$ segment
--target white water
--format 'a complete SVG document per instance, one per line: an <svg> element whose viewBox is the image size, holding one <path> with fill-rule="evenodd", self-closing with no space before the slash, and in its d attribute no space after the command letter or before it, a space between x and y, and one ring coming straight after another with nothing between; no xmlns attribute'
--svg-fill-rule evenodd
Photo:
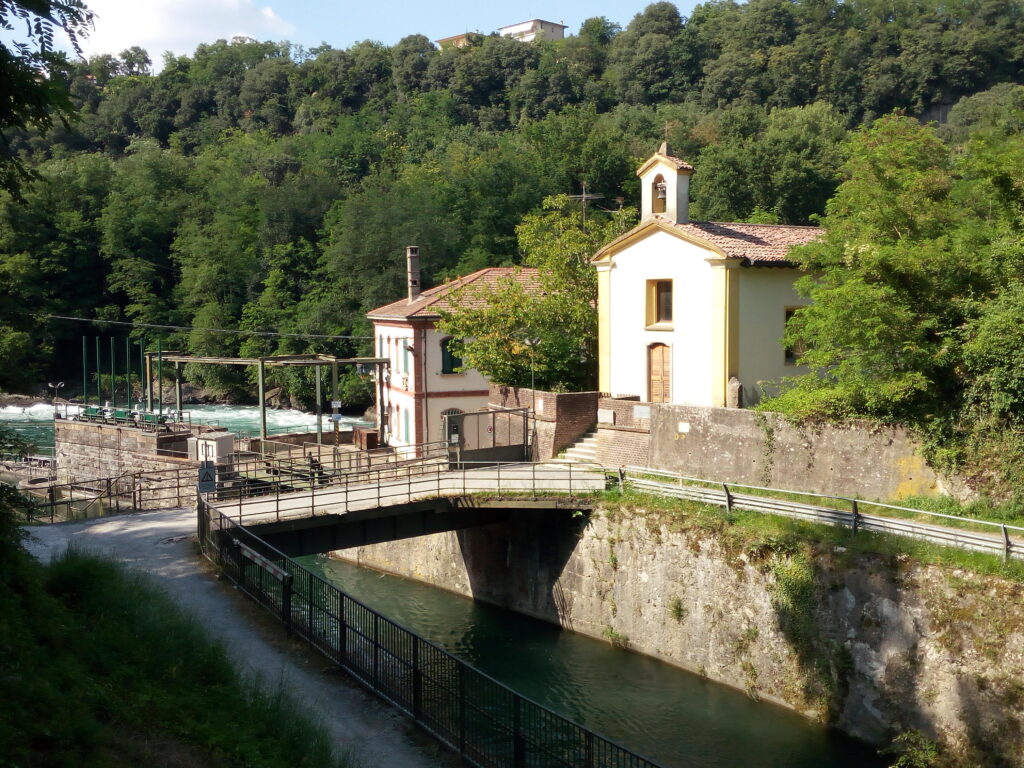
<svg viewBox="0 0 1024 768"><path fill-rule="evenodd" d="M45 403L37 403L27 407L7 406L0 408L0 424L5 424L39 448L46 449L53 446L53 406ZM219 405L187 405L182 409L190 415L193 423L216 424L226 427L230 431L238 431L254 434L259 432L259 410L257 406ZM316 426L316 414L292 409L267 409L267 434L279 434L295 431L314 431ZM339 422L341 430L351 429L353 425L366 423L355 418L341 415ZM333 429L329 414L324 414L323 427L325 432ZM78 409L71 405L72 413ZM165 405L165 413L169 410Z"/></svg>

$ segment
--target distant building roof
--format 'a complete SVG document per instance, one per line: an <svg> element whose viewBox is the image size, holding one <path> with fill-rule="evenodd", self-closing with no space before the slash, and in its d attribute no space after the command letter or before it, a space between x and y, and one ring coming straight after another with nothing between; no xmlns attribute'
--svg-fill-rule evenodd
<svg viewBox="0 0 1024 768"><path fill-rule="evenodd" d="M480 34L473 32L466 32L438 39L433 41L439 45L449 44L461 41L464 41L468 39L469 35L474 34Z"/></svg>
<svg viewBox="0 0 1024 768"><path fill-rule="evenodd" d="M498 28L498 31L508 30L528 24L546 24L553 27L558 27L564 29L568 28L566 25L541 19L532 19Z"/></svg>
<svg viewBox="0 0 1024 768"><path fill-rule="evenodd" d="M439 318L441 311L450 311L457 307L448 300L455 291L470 285L486 289L493 288L506 279L512 279L523 284L529 290L539 290L540 286L538 270L534 268L512 267L492 267L482 269L465 276L424 291L411 303L406 299L401 299L368 312L367 317L372 320L398 320ZM464 297L459 306L465 307L484 306L482 296L477 298L471 290Z"/></svg>

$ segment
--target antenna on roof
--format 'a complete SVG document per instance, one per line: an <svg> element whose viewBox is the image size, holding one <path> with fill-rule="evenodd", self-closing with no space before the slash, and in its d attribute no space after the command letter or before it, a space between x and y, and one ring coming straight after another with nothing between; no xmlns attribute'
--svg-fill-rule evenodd
<svg viewBox="0 0 1024 768"><path fill-rule="evenodd" d="M587 208L590 200L595 200L604 199L605 195L589 193L587 191L587 182L581 182L582 194L578 195L569 195L570 199L578 200L582 201L582 227L584 232L586 232Z"/></svg>

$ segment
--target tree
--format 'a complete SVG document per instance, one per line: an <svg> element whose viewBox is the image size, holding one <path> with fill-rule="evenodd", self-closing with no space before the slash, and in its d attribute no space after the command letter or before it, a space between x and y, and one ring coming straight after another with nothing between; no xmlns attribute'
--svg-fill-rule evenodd
<svg viewBox="0 0 1024 768"><path fill-rule="evenodd" d="M984 262L959 230L964 210L954 203L949 152L931 130L908 118L893 115L856 134L848 144L849 158L844 169L848 177L828 204L824 240L796 250L795 259L810 273L799 281L796 288L814 303L798 312L787 330L787 341L806 345L802 360L816 372L800 380L795 390L785 394L779 407L792 408L784 399L802 398L805 411L829 415L862 415L907 422L948 407L947 399L955 389L957 359L950 334L964 321L964 298L989 288Z"/></svg>
<svg viewBox="0 0 1024 768"><path fill-rule="evenodd" d="M49 129L55 116L66 125L75 111L60 73L66 59L53 49L55 27L63 30L77 53L82 54L78 40L92 27L93 15L80 0L0 0L0 29L15 33L23 27L28 42L0 43L0 187L18 197L22 183L33 177L33 172L11 152L10 135L11 130Z"/></svg>
<svg viewBox="0 0 1024 768"><path fill-rule="evenodd" d="M604 244L629 229L636 216L635 209L623 208L606 217L592 214L584 224L579 204L564 195L545 198L540 210L526 216L516 231L525 266L538 269L536 280L524 273L504 280L494 289L482 289L470 284L451 298L459 308L442 314L440 329L458 339L456 352L468 367L475 368L497 384L528 387L533 381L540 388L573 391L594 387L596 368L596 273L589 259Z"/></svg>

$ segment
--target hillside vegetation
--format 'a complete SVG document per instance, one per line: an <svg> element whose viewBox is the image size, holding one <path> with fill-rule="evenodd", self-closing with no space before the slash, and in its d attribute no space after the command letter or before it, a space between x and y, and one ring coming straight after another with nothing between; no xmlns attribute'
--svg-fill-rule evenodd
<svg viewBox="0 0 1024 768"><path fill-rule="evenodd" d="M403 294L403 246L420 244L427 285L487 265L520 263L514 228L549 195L587 190L605 195L591 210L637 204L635 167L665 139L696 167L692 212L696 218L807 223L822 212L843 176L844 142L850 131L896 109L929 119L973 93L972 105L953 108L947 138L961 143L1007 101L1004 83L1022 82L1024 14L1018 0L875 2L753 0L703 3L684 19L672 3L654 3L620 29L616 19L591 18L563 42L529 44L483 35L468 48L439 51L423 35L410 35L391 47L367 41L344 50L237 39L200 45L192 56L166 56L157 75L143 49L66 64L63 74L80 115L76 123L44 134L11 132L11 148L39 178L23 186L24 204L0 200L0 389L27 389L54 375L74 382L82 335L96 329L39 316L57 314L199 327L366 336L365 311ZM199 331L166 335L163 345L206 354L369 353L366 339L321 340L232 336ZM187 373L195 383L237 395L252 389L241 370L193 369ZM308 398L307 372L275 371L271 383ZM344 385L343 397L351 402L369 395L357 379Z"/></svg>

